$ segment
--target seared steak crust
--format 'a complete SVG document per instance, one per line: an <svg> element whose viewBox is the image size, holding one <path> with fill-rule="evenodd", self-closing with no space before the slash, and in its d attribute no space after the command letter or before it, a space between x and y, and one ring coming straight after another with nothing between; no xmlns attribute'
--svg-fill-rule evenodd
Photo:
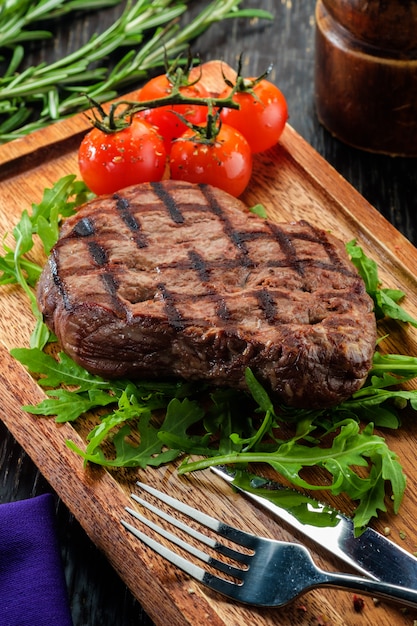
<svg viewBox="0 0 417 626"><path fill-rule="evenodd" d="M91 372L107 377L162 378L177 377L245 388L244 370L249 366L257 378L288 405L309 407L328 406L344 400L363 384L371 364L376 338L376 327L372 303L340 240L306 222L276 224L253 215L240 201L213 187L172 181L130 187L114 195L97 198L83 206L76 215L65 222L38 285L38 304L49 327L55 332L65 352Z"/></svg>

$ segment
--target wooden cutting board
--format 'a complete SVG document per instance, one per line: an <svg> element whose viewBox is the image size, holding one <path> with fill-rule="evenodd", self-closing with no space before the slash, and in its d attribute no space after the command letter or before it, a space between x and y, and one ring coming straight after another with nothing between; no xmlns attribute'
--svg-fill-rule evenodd
<svg viewBox="0 0 417 626"><path fill-rule="evenodd" d="M28 302L20 290L3 286L0 291L0 351L2 367L0 372L1 418L96 544L100 548L158 626L210 625L217 626L317 625L321 624L337 626L413 624L413 613L367 599L360 615L354 610L353 594L332 590L318 590L309 593L283 609L259 610L234 604L206 590L144 547L121 527L120 519L138 478L242 528L276 538L292 539L292 534L207 471L179 478L172 465L161 469L108 471L92 466L84 467L81 458L69 450L65 443L69 439L84 447L82 420L76 428L69 424L57 425L52 418L33 416L21 410L21 405L38 403L45 394L23 367L9 356L9 349L27 345L33 322ZM280 221L306 219L333 232L346 241L356 238L367 254L377 261L384 286L403 289L408 295L405 306L412 315L417 316L417 250L319 156L289 125L278 147L256 157L253 180L243 199L249 204L264 203L270 218ZM0 234L10 232L24 210L41 199L43 191L65 174L77 173L76 147L89 124L83 116L77 116L0 148ZM390 526L392 540L413 553L417 545L417 515L415 463L417 420L412 416L406 418L400 431L382 433L399 456L408 477L408 487L399 516L382 515L374 526L380 530ZM388 351L417 355L417 335L415 330L391 323L381 329L381 334L391 333L385 345ZM313 546L313 555L324 568L336 569L342 566ZM350 504L341 497L332 503L347 511Z"/></svg>

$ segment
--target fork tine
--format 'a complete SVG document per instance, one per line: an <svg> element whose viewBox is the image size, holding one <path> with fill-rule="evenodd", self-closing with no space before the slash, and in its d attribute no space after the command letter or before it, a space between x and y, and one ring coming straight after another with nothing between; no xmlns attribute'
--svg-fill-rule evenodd
<svg viewBox="0 0 417 626"><path fill-rule="evenodd" d="M239 579L242 575L242 570L215 558L183 540L181 538L153 522L138 512L126 506L125 509L128 513L153 530L179 547L185 550L202 561L227 574ZM204 543L215 548L217 542L213 542L203 534L198 532L179 522L170 515L160 511L156 507L152 507L155 513L170 523L175 525L183 530L188 534L196 538L203 538ZM122 520L122 524L131 532L131 525ZM133 533L139 538L143 537L143 534L138 531ZM149 503L143 501L147 508ZM155 549L154 545L150 547ZM140 533L141 537L136 534ZM146 542L149 546L149 541Z"/></svg>
<svg viewBox="0 0 417 626"><path fill-rule="evenodd" d="M159 543L124 520L121 520L122 525L137 538L152 549L158 554L173 564L181 569L186 573L202 583L206 572L202 567L196 565L182 556Z"/></svg>
<svg viewBox="0 0 417 626"><path fill-rule="evenodd" d="M198 549L179 538L178 536L158 525L136 511L126 506L125 510L131 515L163 537L192 554L201 560L207 562L209 556L201 550ZM166 515L166 519L171 516Z"/></svg>
<svg viewBox="0 0 417 626"><path fill-rule="evenodd" d="M206 571L201 567L196 565L172 550L166 547L140 531L126 521L120 520L123 526L136 537L162 557L201 583L216 591L229 597L234 597L235 591L240 585L222 578L214 575Z"/></svg>
<svg viewBox="0 0 417 626"><path fill-rule="evenodd" d="M145 500L132 493L131 496L135 501L154 513L177 528L186 532L191 536L208 546L215 547L217 541L188 526L179 520L159 509ZM136 512L130 510L128 511L136 517Z"/></svg>
<svg viewBox="0 0 417 626"><path fill-rule="evenodd" d="M197 510L182 502L142 482L137 481L137 485L143 490L158 498L161 501L167 504L173 508L185 514L201 524L217 532L221 523L216 519L202 512Z"/></svg>
<svg viewBox="0 0 417 626"><path fill-rule="evenodd" d="M145 500L139 497L135 494L131 494L132 499L134 500L166 521L167 521L173 526L185 532L199 541L210 547L215 549L218 552L236 561L247 564L247 555L228 546L222 544L213 538L207 536L197 530L192 528L186 524L151 504ZM175 503L180 504L178 500L173 500ZM190 506L186 508L192 510ZM216 519L212 521L218 523ZM131 513L136 516L136 513Z"/></svg>
<svg viewBox="0 0 417 626"><path fill-rule="evenodd" d="M200 524L214 531L223 537L228 539L241 546L254 550L256 541L254 535L247 533L224 523L162 492L137 480L137 484L140 488L154 496L174 509L186 515ZM248 555L223 545L217 542L216 547L221 553L241 562L247 563Z"/></svg>

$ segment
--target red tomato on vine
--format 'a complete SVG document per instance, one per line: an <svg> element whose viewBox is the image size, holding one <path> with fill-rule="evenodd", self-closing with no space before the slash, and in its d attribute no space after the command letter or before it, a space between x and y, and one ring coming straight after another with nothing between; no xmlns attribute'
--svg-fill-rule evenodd
<svg viewBox="0 0 417 626"><path fill-rule="evenodd" d="M188 127L178 115L184 117L189 123L196 124L202 123L206 121L208 111L207 106L195 104L177 104L148 109L138 114L139 116L144 118L147 122L156 127L161 135L164 139L166 149L168 153L171 146L171 142L182 135ZM141 102L160 99L171 95L173 91L173 85L169 79L168 75L160 75L147 82L140 91L137 98ZM183 96L193 98L205 98L209 97L209 93L205 87L197 81L191 84L186 84L179 87L179 91Z"/></svg>
<svg viewBox="0 0 417 626"><path fill-rule="evenodd" d="M135 117L129 126L114 133L107 133L97 128L93 128L84 138L80 146L78 154L79 167L82 178L91 191L97 195L113 193L121 188L137 183L158 181L162 179L166 166L166 152L163 141L155 129L142 119Z"/></svg>
<svg viewBox="0 0 417 626"><path fill-rule="evenodd" d="M227 125L223 124L214 138L210 141L204 138L204 131L206 127L201 125L203 136L199 136L195 130L189 129L177 140L173 142L169 160L170 170L172 179L182 180L194 183L206 183L220 188L237 197L244 191L249 182L252 172L252 155L249 145L239 131Z"/></svg>
<svg viewBox="0 0 417 626"><path fill-rule="evenodd" d="M240 105L239 109L222 108L221 117L223 122L232 126L241 132L248 142L253 153L263 152L275 145L281 136L288 118L288 111L286 99L278 88L270 82L264 79L249 78L242 81L243 91L236 91L232 99ZM220 95L220 99L230 95L233 87L227 86Z"/></svg>

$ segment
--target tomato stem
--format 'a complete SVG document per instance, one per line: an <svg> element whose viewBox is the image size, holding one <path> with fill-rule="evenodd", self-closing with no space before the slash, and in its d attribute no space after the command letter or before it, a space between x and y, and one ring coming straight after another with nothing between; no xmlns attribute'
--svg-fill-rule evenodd
<svg viewBox="0 0 417 626"><path fill-rule="evenodd" d="M189 81L189 75L191 68L191 57L190 55L184 69L179 64L178 58L165 73L172 86L171 93L164 97L139 102L126 99L120 99L110 105L108 113L106 113L101 105L95 102L90 96L86 95L93 107L93 116L90 120L94 126L108 134L117 132L129 126L134 115L143 111L160 107L182 105L206 106L209 110L206 131L204 135L204 141L212 142L219 130L219 120L216 112L220 112L222 108L226 108L240 110L240 104L232 99L237 92L247 92L252 93L255 86L271 72L272 65L269 66L265 72L255 79L245 79L242 75L242 55L239 56L238 67L234 83L223 74L223 78L227 86L231 87L231 91L226 97L220 98L215 96L205 97L192 97L181 92L182 87L195 85L201 78L201 74L195 80ZM197 133L202 133L200 128Z"/></svg>
<svg viewBox="0 0 417 626"><path fill-rule="evenodd" d="M119 131L129 126L134 115L142 111L165 106L186 105L204 106L214 109L220 109L225 107L235 109L239 109L240 105L232 100L232 94L225 98L218 98L214 97L204 98L200 98L185 96L178 90L173 89L172 93L165 97L161 98L138 102L129 100L119 100L111 105L107 114L102 107L95 103L89 98L91 103L97 108L95 112L93 108L93 116L90 120L94 126L99 128L109 134Z"/></svg>

